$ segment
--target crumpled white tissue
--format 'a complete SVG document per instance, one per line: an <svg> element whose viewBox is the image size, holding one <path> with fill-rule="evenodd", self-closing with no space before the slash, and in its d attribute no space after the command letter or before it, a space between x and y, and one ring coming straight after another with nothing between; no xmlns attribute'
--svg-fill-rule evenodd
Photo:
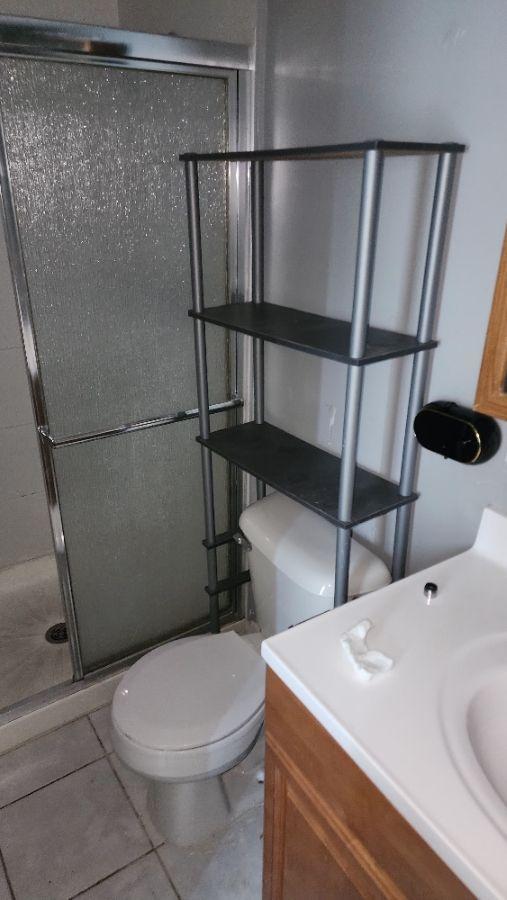
<svg viewBox="0 0 507 900"><path fill-rule="evenodd" d="M378 674L387 672L392 668L394 663L393 659L379 651L369 649L366 640L366 636L373 623L368 619L364 619L356 624L353 628L342 634L340 640L346 654L358 676L367 681Z"/></svg>

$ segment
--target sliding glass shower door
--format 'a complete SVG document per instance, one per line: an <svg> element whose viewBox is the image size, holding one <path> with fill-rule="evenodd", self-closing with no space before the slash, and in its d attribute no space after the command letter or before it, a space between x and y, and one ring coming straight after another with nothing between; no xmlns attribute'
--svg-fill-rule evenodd
<svg viewBox="0 0 507 900"><path fill-rule="evenodd" d="M203 528L199 451L195 441L196 420L179 414L196 408L192 329L187 316L190 293L183 171L177 157L182 150L225 150L229 139L229 82L228 74L157 71L27 58L0 58L0 102L7 173L25 276L36 355L39 402L43 411L44 452L50 459L54 491L63 532L60 553L65 552L70 600L77 628L78 660L84 674L198 624L207 616L205 557L200 550ZM208 171L202 189L207 303L226 303L228 291L228 233L225 170L219 166ZM232 351L222 330L216 329L209 342L210 402L219 404L231 396ZM218 530L227 530L232 500L226 466L216 472ZM229 554L223 550L222 575L228 574Z"/></svg>

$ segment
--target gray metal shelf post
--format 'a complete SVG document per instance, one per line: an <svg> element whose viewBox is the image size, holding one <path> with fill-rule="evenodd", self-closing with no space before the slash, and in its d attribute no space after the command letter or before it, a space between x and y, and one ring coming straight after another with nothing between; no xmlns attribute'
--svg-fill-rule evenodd
<svg viewBox="0 0 507 900"><path fill-rule="evenodd" d="M417 337L422 342L430 340L432 336L438 294L441 281L444 252L446 241L450 207L457 156L456 152L444 152L439 155L424 274ZM399 490L401 495L408 496L413 490L415 480L418 446L413 427L413 421L424 401L429 365L429 351L423 351L414 356L410 391L406 423ZM392 573L394 581L404 577L406 564L412 504L398 508L394 540Z"/></svg>
<svg viewBox="0 0 507 900"><path fill-rule="evenodd" d="M364 355L367 339L378 226L383 166L383 153L379 150L370 150L365 153L364 161L355 274L354 295L350 339L350 356L357 359ZM352 518L352 511L364 370L362 366L348 365L338 504L338 519L347 522ZM346 603L348 596L349 565L352 529L338 527L337 532L334 606Z"/></svg>
<svg viewBox="0 0 507 900"><path fill-rule="evenodd" d="M254 304L264 303L264 161L255 161L250 164L251 211L252 278L252 300ZM264 340L256 337L253 341L254 397L254 419L257 424L262 424L264 420ZM260 499L266 495L265 484L257 478L256 482L257 498Z"/></svg>
<svg viewBox="0 0 507 900"><path fill-rule="evenodd" d="M216 592L218 584L216 539L212 459L212 452L201 444L201 455L204 495L205 523L208 582L208 592L210 596L210 628L212 633L219 633L219 597ZM196 161L185 162L191 277L193 308L195 312L202 312L204 304L202 252L198 174L198 165ZM200 437L208 440L210 433L209 401L205 333L205 323L198 319L194 319L194 334Z"/></svg>

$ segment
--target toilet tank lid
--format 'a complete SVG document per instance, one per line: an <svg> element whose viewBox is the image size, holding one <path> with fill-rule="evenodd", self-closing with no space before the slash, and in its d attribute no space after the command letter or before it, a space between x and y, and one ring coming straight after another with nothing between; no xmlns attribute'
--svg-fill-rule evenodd
<svg viewBox="0 0 507 900"><path fill-rule="evenodd" d="M336 537L336 527L321 517L281 494L273 493L249 506L241 515L239 522L240 528L252 545L261 553L280 571L310 593L331 599L334 595ZM390 583L391 576L385 562L353 538L351 549L349 580L349 598L378 589Z"/></svg>

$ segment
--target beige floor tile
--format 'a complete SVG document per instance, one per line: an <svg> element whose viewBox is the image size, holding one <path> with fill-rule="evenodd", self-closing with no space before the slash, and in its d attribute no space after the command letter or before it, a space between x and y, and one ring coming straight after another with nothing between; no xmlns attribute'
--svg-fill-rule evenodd
<svg viewBox="0 0 507 900"><path fill-rule="evenodd" d="M165 844L157 850L182 900L260 900L262 888L262 843L263 807L256 807L232 822L228 829L202 845L184 849Z"/></svg>
<svg viewBox="0 0 507 900"><path fill-rule="evenodd" d="M155 852L152 853L133 863L124 869L79 895L79 900L177 900L177 896L171 887L164 870Z"/></svg>
<svg viewBox="0 0 507 900"><path fill-rule="evenodd" d="M104 752L87 718L82 718L53 732L35 739L0 757L0 807L10 803L62 777L103 756Z"/></svg>
<svg viewBox="0 0 507 900"><path fill-rule="evenodd" d="M9 877L17 900L65 900L86 889L146 853L150 848L149 841L107 761L103 758L47 787L0 810L0 845Z"/></svg>
<svg viewBox="0 0 507 900"><path fill-rule="evenodd" d="M111 737L111 705L109 704L100 708L91 713L89 717L107 754L113 752L113 747Z"/></svg>
<svg viewBox="0 0 507 900"><path fill-rule="evenodd" d="M148 781L139 775L127 768L119 759L116 754L112 753L109 758L110 762L121 781L135 809L140 817L144 827L155 848L164 842L164 838L161 836L152 822L147 809L147 799Z"/></svg>

